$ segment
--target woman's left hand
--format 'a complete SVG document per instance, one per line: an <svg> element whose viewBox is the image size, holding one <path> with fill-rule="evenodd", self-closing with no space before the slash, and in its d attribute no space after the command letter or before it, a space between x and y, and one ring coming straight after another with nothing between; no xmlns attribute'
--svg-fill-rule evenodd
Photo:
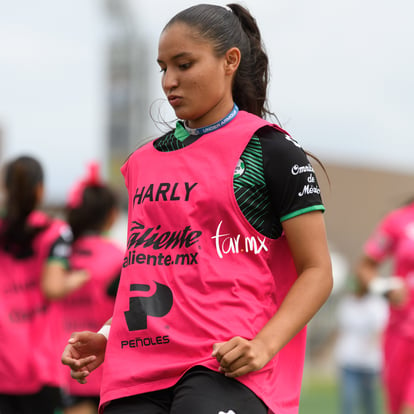
<svg viewBox="0 0 414 414"><path fill-rule="evenodd" d="M409 289L405 283L402 283L400 287L397 287L391 290L385 295L388 300L390 304L396 308L401 308L405 307L408 303L410 294Z"/></svg>
<svg viewBox="0 0 414 414"><path fill-rule="evenodd" d="M239 337L235 337L226 342L218 343L213 344L213 351L212 356L216 358L220 365L219 371L232 378L241 376L253 371L256 371L262 368L269 362L273 355L270 354L264 342L258 339L249 340Z"/></svg>

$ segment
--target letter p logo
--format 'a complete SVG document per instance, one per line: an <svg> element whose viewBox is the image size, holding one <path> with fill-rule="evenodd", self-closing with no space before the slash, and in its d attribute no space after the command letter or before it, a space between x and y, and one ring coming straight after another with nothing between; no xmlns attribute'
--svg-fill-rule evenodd
<svg viewBox="0 0 414 414"><path fill-rule="evenodd" d="M147 297L130 297L129 302L129 310L124 312L127 325L129 331L133 331L145 329L147 328L147 320L148 316L159 317L165 316L171 309L173 302L173 297L172 292L168 286L155 282L156 288L154 295ZM130 291L148 291L150 287L148 285L134 284L130 284Z"/></svg>

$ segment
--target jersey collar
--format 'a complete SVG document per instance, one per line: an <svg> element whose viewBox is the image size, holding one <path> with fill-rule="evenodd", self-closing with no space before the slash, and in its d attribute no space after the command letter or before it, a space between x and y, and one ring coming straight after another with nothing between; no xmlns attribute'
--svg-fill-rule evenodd
<svg viewBox="0 0 414 414"><path fill-rule="evenodd" d="M213 124L204 127L198 128L193 129L188 127L183 121L178 121L176 125L176 130L175 128L174 136L181 142L185 140L188 136L193 135L200 136L207 133L215 131L226 125L232 121L236 116L239 110L238 106L234 103L232 110L225 117Z"/></svg>

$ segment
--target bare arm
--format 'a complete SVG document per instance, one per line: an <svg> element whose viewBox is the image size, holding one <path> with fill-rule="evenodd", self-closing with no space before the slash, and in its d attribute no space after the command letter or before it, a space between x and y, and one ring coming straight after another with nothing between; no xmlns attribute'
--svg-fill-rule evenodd
<svg viewBox="0 0 414 414"><path fill-rule="evenodd" d="M221 371L230 377L236 377L260 369L270 361L312 318L328 298L332 289L333 283L331 264L322 212L312 212L284 221L283 226L296 268L298 274L298 278L289 291L279 309L253 340L249 341L240 337L236 337L224 343L215 344L213 354L219 362Z"/></svg>
<svg viewBox="0 0 414 414"><path fill-rule="evenodd" d="M356 272L358 278L364 286L368 288L371 281L377 276L379 268L379 263L373 259L365 255L360 259L360 260L357 266Z"/></svg>
<svg viewBox="0 0 414 414"><path fill-rule="evenodd" d="M358 264L356 270L357 277L366 288L374 292L374 284L377 280L382 278L379 274L381 264L377 261L367 255L363 255ZM385 290L381 293L388 299L389 303L395 306L404 306L408 300L409 292L408 288L402 279L395 279L402 283L393 286L385 287Z"/></svg>
<svg viewBox="0 0 414 414"><path fill-rule="evenodd" d="M278 311L257 336L261 339L272 343L272 355L276 354L287 342L306 325L322 306L330 295L333 285L332 271L322 212L312 212L286 221L283 226L293 258L297 272L298 278L288 293Z"/></svg>
<svg viewBox="0 0 414 414"><path fill-rule="evenodd" d="M68 271L60 261L49 261L44 267L42 275L41 284L42 290L45 296L49 299L61 299L79 288L89 280L89 274L84 270L76 270Z"/></svg>

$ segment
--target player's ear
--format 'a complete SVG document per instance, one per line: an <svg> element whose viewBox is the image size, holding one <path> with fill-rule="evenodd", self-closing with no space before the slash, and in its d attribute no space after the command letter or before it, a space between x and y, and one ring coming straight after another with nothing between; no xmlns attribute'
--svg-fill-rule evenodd
<svg viewBox="0 0 414 414"><path fill-rule="evenodd" d="M225 57L225 68L226 74L231 75L233 75L237 70L240 63L241 58L241 54L240 50L236 47L232 47L226 52Z"/></svg>

